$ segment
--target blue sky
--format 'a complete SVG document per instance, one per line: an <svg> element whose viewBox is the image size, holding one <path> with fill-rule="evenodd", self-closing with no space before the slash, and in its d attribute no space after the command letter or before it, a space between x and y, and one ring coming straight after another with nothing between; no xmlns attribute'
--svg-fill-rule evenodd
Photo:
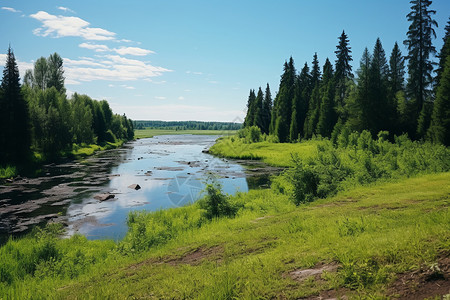
<svg viewBox="0 0 450 300"><path fill-rule="evenodd" d="M409 24L406 19L410 4L405 0L336 0L222 1L151 0L107 1L102 0L86 1L29 1L0 0L0 70L4 64L4 57L9 43L13 48L22 76L37 58L56 52L63 57L68 93L79 92L98 100L107 99L115 113L125 113L133 119L238 121L243 119L249 90L270 84L272 95L276 94L284 61L292 56L299 70L305 62L310 63L316 51L322 66L327 56L334 64L337 39L344 28L349 37L353 53L353 70L357 69L364 47L371 49L379 36L388 57L396 40L400 44L403 54L407 54L403 44ZM442 45L443 30L450 14L450 0L434 0L431 8L437 11L435 18L439 25L434 43L438 51Z"/></svg>

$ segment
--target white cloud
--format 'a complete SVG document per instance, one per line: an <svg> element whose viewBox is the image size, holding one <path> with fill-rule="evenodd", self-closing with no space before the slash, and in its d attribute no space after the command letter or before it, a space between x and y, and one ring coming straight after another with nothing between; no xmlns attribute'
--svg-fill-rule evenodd
<svg viewBox="0 0 450 300"><path fill-rule="evenodd" d="M154 53L153 51L140 48L136 47L122 47L114 49L115 52L121 55L130 55L141 56L145 56L149 54Z"/></svg>
<svg viewBox="0 0 450 300"><path fill-rule="evenodd" d="M104 45L88 43L82 43L78 45L81 48L85 48L90 50L94 50L96 52L102 52L111 51L108 46Z"/></svg>
<svg viewBox="0 0 450 300"><path fill-rule="evenodd" d="M123 88L132 90L137 89L135 87L126 85L121 85L122 88L123 86Z"/></svg>
<svg viewBox="0 0 450 300"><path fill-rule="evenodd" d="M178 100L182 100L186 99L182 96L178 97Z"/></svg>
<svg viewBox="0 0 450 300"><path fill-rule="evenodd" d="M100 28L89 27L90 23L78 17L69 17L52 15L44 11L40 11L29 16L43 23L42 26L32 31L36 35L47 37L47 36L58 37L66 37L70 36L75 37L81 37L87 40L114 40L116 33Z"/></svg>
<svg viewBox="0 0 450 300"><path fill-rule="evenodd" d="M166 98L167 97L159 96L155 96L154 98L158 100L165 100Z"/></svg>
<svg viewBox="0 0 450 300"><path fill-rule="evenodd" d="M203 75L202 74L204 73L202 72L196 72L188 70L187 72L186 70L186 74Z"/></svg>
<svg viewBox="0 0 450 300"><path fill-rule="evenodd" d="M125 58L117 55L104 55L98 57L95 61L90 59L83 58L79 60L64 59L65 72L66 78L73 80L82 82L98 80L123 81L143 80L150 81L152 77L160 76L166 72L170 72L172 71L161 67L154 66L146 62L138 60Z"/></svg>
<svg viewBox="0 0 450 300"><path fill-rule="evenodd" d="M76 12L66 7L65 7L60 6L56 8L65 12L69 12L74 13Z"/></svg>
<svg viewBox="0 0 450 300"><path fill-rule="evenodd" d="M6 10L14 13L19 13L22 11L18 10L14 9L15 8L7 7L1 7L2 10Z"/></svg>

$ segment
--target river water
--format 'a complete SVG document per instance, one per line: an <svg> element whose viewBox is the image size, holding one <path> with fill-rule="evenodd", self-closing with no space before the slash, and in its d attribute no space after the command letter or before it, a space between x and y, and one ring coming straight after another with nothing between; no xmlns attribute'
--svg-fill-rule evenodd
<svg viewBox="0 0 450 300"><path fill-rule="evenodd" d="M234 161L215 157L205 152L219 136L185 135L169 135L139 140L126 144L123 148L101 152L83 161L73 161L45 166L39 176L32 178L20 178L11 183L6 183L0 186L0 242L5 241L10 235L18 236L30 231L33 226L51 221L66 223L67 234L81 233L91 239L109 239L120 240L127 232L126 219L129 212L135 210L153 211L186 205L199 199L205 186L205 180L212 176L221 183L224 193L233 194L239 191L246 192L249 188L259 188L267 186L269 174L278 171L259 166L244 166L242 161ZM104 201L96 199L98 194L112 194L114 198ZM140 189L134 189L132 184L139 185Z"/></svg>

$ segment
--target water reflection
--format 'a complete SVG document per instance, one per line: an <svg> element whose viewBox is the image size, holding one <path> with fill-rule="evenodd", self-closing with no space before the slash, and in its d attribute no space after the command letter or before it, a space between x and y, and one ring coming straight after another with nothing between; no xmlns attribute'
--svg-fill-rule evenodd
<svg viewBox="0 0 450 300"><path fill-rule="evenodd" d="M239 191L246 192L248 188L244 169L241 165L201 152L214 143L217 136L171 135L173 136L160 136L150 139L143 139L135 142L130 152L122 163L112 169L110 174L114 175L101 192L110 192L115 195L114 199L102 202L95 200L92 195L84 199L81 203L71 205L68 210L69 222L69 234L79 232L91 239L106 238L121 239L126 232L126 218L129 212L135 210L143 210L152 211L185 205L198 200L205 185L205 180L209 173L214 173L226 193L233 194ZM138 184L141 188L137 190L128 188L132 184Z"/></svg>

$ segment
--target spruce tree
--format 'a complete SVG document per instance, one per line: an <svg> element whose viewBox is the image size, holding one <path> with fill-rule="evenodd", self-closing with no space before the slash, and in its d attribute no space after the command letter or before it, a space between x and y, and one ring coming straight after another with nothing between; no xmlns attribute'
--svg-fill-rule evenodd
<svg viewBox="0 0 450 300"><path fill-rule="evenodd" d="M420 138L423 134L426 127L427 118L426 114L427 108L425 104L427 98L431 96L431 91L433 64L430 56L435 54L436 50L432 43L432 38L437 36L433 27L437 27L437 22L431 18L437 12L428 8L432 2L431 0L411 0L411 12L407 15L407 19L410 23L409 29L407 33L407 38L404 42L408 50L408 70L407 95L412 103L413 111L413 122L410 135Z"/></svg>
<svg viewBox="0 0 450 300"><path fill-rule="evenodd" d="M247 112L243 125L245 127L249 127L254 125L255 116L256 112L255 101L256 100L255 91L252 89L251 88L249 95L247 105Z"/></svg>
<svg viewBox="0 0 450 300"><path fill-rule="evenodd" d="M428 135L433 142L441 143L447 146L450 146L450 53L448 53L445 62L437 89L436 98L434 104L430 127L428 131ZM450 39L447 39L446 46L450 48Z"/></svg>
<svg viewBox="0 0 450 300"><path fill-rule="evenodd" d="M6 64L3 71L3 76L1 84L2 95L1 96L0 109L1 113L0 138L1 149L0 162L4 164L8 163L19 164L27 161L30 148L30 138L29 125L28 106L22 94L18 67L11 47L9 47L7 53Z"/></svg>
<svg viewBox="0 0 450 300"><path fill-rule="evenodd" d="M262 116L263 120L262 133L269 134L269 129L271 120L272 104L272 98L270 88L268 82L267 84L264 96L263 107L263 111Z"/></svg>
<svg viewBox="0 0 450 300"><path fill-rule="evenodd" d="M436 71L436 76L435 80L436 86L439 85L441 75L443 71L446 60L446 59L450 53L450 46L448 46L447 41L449 39L450 35L450 18L449 16L449 20L445 28L445 31L443 39L443 45L440 51L438 56L439 58L439 62L438 67Z"/></svg>
<svg viewBox="0 0 450 300"><path fill-rule="evenodd" d="M274 103L275 111L275 120L274 133L278 138L280 142L288 142L290 137L290 128L292 113L292 104L294 93L295 86L294 86L296 75L293 58L291 56L289 62L285 62L284 67L284 72L282 76L281 76L279 92L275 100L275 105Z"/></svg>
<svg viewBox="0 0 450 300"><path fill-rule="evenodd" d="M327 58L325 63L323 67L323 73L321 89L321 102L319 112L318 122L316 130L317 133L325 137L330 137L337 120L336 115L334 104L334 99L335 89L333 77L333 68L331 62Z"/></svg>
<svg viewBox="0 0 450 300"><path fill-rule="evenodd" d="M336 58L335 74L335 78L337 97L337 105L341 107L344 106L344 100L347 95L347 80L354 78L352 71L352 67L349 63L353 60L351 54L351 48L349 45L349 40L344 30L339 38L339 43L337 46L337 50L335 51L337 59Z"/></svg>
<svg viewBox="0 0 450 300"><path fill-rule="evenodd" d="M368 129L375 138L380 130L391 130L392 126L388 123L392 120L392 116L395 108L388 105L387 97L388 97L387 87L389 72L389 70L385 54L382 44L378 37L375 44L369 72L369 85L370 89L369 94L367 121L368 121Z"/></svg>
<svg viewBox="0 0 450 300"><path fill-rule="evenodd" d="M404 90L404 80L405 70L404 59L396 41L392 50L389 62L389 90L390 94L395 95L399 91Z"/></svg>
<svg viewBox="0 0 450 300"><path fill-rule="evenodd" d="M263 105L264 95L261 88L260 86L255 100L255 115L253 123L254 126L258 126L262 131L263 125L264 127L263 120L264 119L263 112Z"/></svg>
<svg viewBox="0 0 450 300"><path fill-rule="evenodd" d="M312 67L311 74L311 88L313 89L316 85L320 83L321 77L320 68L317 53L315 53L313 57Z"/></svg>

